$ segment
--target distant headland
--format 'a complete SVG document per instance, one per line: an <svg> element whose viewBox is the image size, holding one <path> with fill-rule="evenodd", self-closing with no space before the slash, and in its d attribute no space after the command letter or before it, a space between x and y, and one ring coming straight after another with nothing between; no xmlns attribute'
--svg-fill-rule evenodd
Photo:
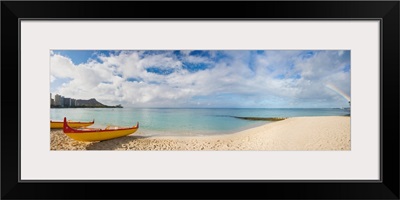
<svg viewBox="0 0 400 200"><path fill-rule="evenodd" d="M99 102L94 98L89 99L87 100L79 99L75 99L66 97L56 94L54 99L53 100L52 95L50 92L50 107L53 108L123 108L121 104L113 106L111 106L105 105Z"/></svg>

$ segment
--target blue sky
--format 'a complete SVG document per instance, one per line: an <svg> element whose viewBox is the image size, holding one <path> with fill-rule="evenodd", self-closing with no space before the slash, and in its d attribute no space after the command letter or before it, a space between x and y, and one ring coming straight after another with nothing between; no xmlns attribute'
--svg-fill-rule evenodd
<svg viewBox="0 0 400 200"><path fill-rule="evenodd" d="M292 50L175 50L122 51L88 50L52 50L50 54L51 62L50 89L52 93L79 99L95 98L101 102L110 105L121 104L127 107L243 107L266 108L308 108L312 107L319 108L342 107L348 106L348 102L341 94L350 95L350 51ZM340 92L331 89L326 86L331 85Z"/></svg>

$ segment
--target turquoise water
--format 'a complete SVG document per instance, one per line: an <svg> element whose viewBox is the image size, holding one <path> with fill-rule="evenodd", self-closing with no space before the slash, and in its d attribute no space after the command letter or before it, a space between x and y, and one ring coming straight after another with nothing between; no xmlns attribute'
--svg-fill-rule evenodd
<svg viewBox="0 0 400 200"><path fill-rule="evenodd" d="M52 120L61 120L66 116L68 120L85 121L90 121L95 119L95 124L91 127L104 127L108 125L125 126L134 126L138 120L141 126L136 134L147 135L208 135L234 132L248 128L258 126L267 123L266 121L254 121L239 119L232 116L243 117L261 117L265 118L274 117L318 116L340 116L349 114L349 110L337 109L251 109L237 108L231 109L223 108L219 109L211 108L204 109L166 108L68 108L64 109L50 109L50 115Z"/></svg>

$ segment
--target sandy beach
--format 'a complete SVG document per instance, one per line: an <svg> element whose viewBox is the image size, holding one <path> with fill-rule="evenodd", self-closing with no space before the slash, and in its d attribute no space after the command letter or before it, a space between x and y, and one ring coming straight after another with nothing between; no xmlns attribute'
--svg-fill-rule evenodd
<svg viewBox="0 0 400 200"><path fill-rule="evenodd" d="M295 117L267 124L235 133L226 135L186 137L173 136L165 137L148 137L140 136L140 130L136 133L129 136L98 142L81 142L71 139L67 136L59 129L54 129L50 131L51 150L253 150L320 150L351 150L350 123L350 117L346 116L325 116L323 117Z"/></svg>

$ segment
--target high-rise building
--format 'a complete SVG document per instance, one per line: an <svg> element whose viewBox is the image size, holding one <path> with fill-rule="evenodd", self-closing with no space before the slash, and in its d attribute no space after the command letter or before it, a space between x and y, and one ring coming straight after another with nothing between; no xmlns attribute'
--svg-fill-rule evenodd
<svg viewBox="0 0 400 200"><path fill-rule="evenodd" d="M61 96L60 101L60 106L63 107L64 107L64 96Z"/></svg>
<svg viewBox="0 0 400 200"><path fill-rule="evenodd" d="M65 96L64 101L64 107L70 107L71 105L71 98L66 98Z"/></svg>
<svg viewBox="0 0 400 200"><path fill-rule="evenodd" d="M76 106L76 99L71 98L71 105L69 106L74 107Z"/></svg>
<svg viewBox="0 0 400 200"><path fill-rule="evenodd" d="M62 103L61 98L63 96L61 96L57 94L56 93L55 98L54 104L55 106L59 106L63 105L63 101Z"/></svg>

